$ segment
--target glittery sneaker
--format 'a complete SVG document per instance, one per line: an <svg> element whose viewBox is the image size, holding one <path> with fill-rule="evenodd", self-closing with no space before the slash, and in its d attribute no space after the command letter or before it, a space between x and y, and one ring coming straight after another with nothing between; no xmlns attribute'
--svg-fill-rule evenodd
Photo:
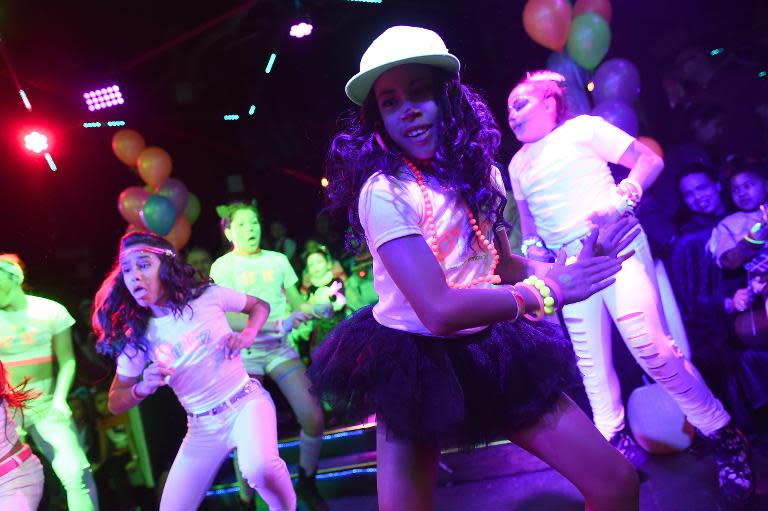
<svg viewBox="0 0 768 511"><path fill-rule="evenodd" d="M750 453L749 443L745 435L731 424L729 424L712 434L704 436L715 453L719 479L719 487L724 498L731 502L741 502L746 500L754 493L755 485L754 475L749 463Z"/></svg>
<svg viewBox="0 0 768 511"><path fill-rule="evenodd" d="M615 434L608 442L613 446L629 460L636 469L643 465L647 459L647 453L635 440L632 436L627 426Z"/></svg>

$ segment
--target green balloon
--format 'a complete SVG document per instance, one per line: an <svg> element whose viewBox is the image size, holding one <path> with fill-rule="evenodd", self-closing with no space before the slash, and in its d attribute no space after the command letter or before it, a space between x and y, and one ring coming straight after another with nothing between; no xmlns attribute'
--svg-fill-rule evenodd
<svg viewBox="0 0 768 511"><path fill-rule="evenodd" d="M192 225L198 218L200 214L201 210L201 205L199 200L195 194L189 192L187 204L183 214Z"/></svg>
<svg viewBox="0 0 768 511"><path fill-rule="evenodd" d="M176 212L172 202L168 199L164 197L156 195L152 195L146 201L140 215L145 226L154 233L160 236L165 236L170 232L174 224L176 217Z"/></svg>
<svg viewBox="0 0 768 511"><path fill-rule="evenodd" d="M607 53L610 45L611 38L610 27L603 17L593 12L588 12L573 18L571 25L567 45L567 52L575 62L584 68L592 71L600 63Z"/></svg>

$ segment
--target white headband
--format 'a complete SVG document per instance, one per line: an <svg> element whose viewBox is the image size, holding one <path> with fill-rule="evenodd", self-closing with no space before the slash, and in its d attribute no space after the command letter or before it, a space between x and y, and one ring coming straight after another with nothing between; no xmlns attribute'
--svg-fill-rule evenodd
<svg viewBox="0 0 768 511"><path fill-rule="evenodd" d="M119 253L119 261L130 255L137 252L148 252L153 253L159 255L164 255L175 258L176 254L173 250L156 247L148 245L136 245L123 250Z"/></svg>

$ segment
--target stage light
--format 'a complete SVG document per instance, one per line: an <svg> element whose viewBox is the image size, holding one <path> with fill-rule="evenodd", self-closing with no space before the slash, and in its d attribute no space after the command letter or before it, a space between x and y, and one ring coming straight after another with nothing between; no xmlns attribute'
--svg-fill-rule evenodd
<svg viewBox="0 0 768 511"><path fill-rule="evenodd" d="M122 104L124 103L124 99L117 84L109 87L97 89L84 93L83 96L89 111L99 110Z"/></svg>
<svg viewBox="0 0 768 511"><path fill-rule="evenodd" d="M223 116L225 121L230 121L239 120L239 117L241 117L237 114L228 114Z"/></svg>
<svg viewBox="0 0 768 511"><path fill-rule="evenodd" d="M593 92L595 87L595 86L593 81L589 81L587 84L587 89L589 92Z"/></svg>
<svg viewBox="0 0 768 511"><path fill-rule="evenodd" d="M36 131L34 131L24 136L25 147L29 150L38 154L48 149L48 141L46 136Z"/></svg>
<svg viewBox="0 0 768 511"><path fill-rule="evenodd" d="M56 172L57 171L57 167L50 154L51 153L46 152L45 154L45 158L48 164L50 169L54 172Z"/></svg>
<svg viewBox="0 0 768 511"><path fill-rule="evenodd" d="M370 3L381 4L382 2L382 0L346 0L347 2L364 3Z"/></svg>
<svg viewBox="0 0 768 511"><path fill-rule="evenodd" d="M724 48L718 48L711 50L710 53L711 56L715 56L723 52L724 52Z"/></svg>
<svg viewBox="0 0 768 511"><path fill-rule="evenodd" d="M271 71L273 67L277 56L276 53L271 53L269 60L265 69L265 74L270 74Z"/></svg>
<svg viewBox="0 0 768 511"><path fill-rule="evenodd" d="M313 25L307 20L305 21L301 21L291 26L289 34L293 37L298 38L302 38L311 34L313 29Z"/></svg>
<svg viewBox="0 0 768 511"><path fill-rule="evenodd" d="M322 187L326 187L329 185L329 181L326 177L322 177L321 180L321 185Z"/></svg>
<svg viewBox="0 0 768 511"><path fill-rule="evenodd" d="M84 128L96 128L101 127L101 123L99 122L84 122L83 125Z"/></svg>
<svg viewBox="0 0 768 511"><path fill-rule="evenodd" d="M256 105L255 104L251 104L249 109L248 111L248 115L250 116L254 115L256 107Z"/></svg>
<svg viewBox="0 0 768 511"><path fill-rule="evenodd" d="M125 126L126 122L121 120L117 120L115 121L109 121L107 122L107 126L113 127L120 126Z"/></svg>
<svg viewBox="0 0 768 511"><path fill-rule="evenodd" d="M763 78L767 76L768 74L768 72L764 70L763 70L758 73L758 78Z"/></svg>

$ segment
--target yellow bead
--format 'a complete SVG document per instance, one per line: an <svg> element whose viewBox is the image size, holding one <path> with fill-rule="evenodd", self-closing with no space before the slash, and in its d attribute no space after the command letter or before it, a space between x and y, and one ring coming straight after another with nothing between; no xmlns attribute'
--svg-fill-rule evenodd
<svg viewBox="0 0 768 511"><path fill-rule="evenodd" d="M546 285L539 289L542 296L545 297L549 297L551 294L551 290Z"/></svg>
<svg viewBox="0 0 768 511"><path fill-rule="evenodd" d="M551 307L549 307L545 306L544 309L545 314L549 315L553 315L554 313L554 309Z"/></svg>
<svg viewBox="0 0 768 511"><path fill-rule="evenodd" d="M554 298L550 296L548 296L544 298L543 302L545 305L546 306L554 306Z"/></svg>
<svg viewBox="0 0 768 511"><path fill-rule="evenodd" d="M545 285L543 281L537 279L534 284L534 285L540 292Z"/></svg>

